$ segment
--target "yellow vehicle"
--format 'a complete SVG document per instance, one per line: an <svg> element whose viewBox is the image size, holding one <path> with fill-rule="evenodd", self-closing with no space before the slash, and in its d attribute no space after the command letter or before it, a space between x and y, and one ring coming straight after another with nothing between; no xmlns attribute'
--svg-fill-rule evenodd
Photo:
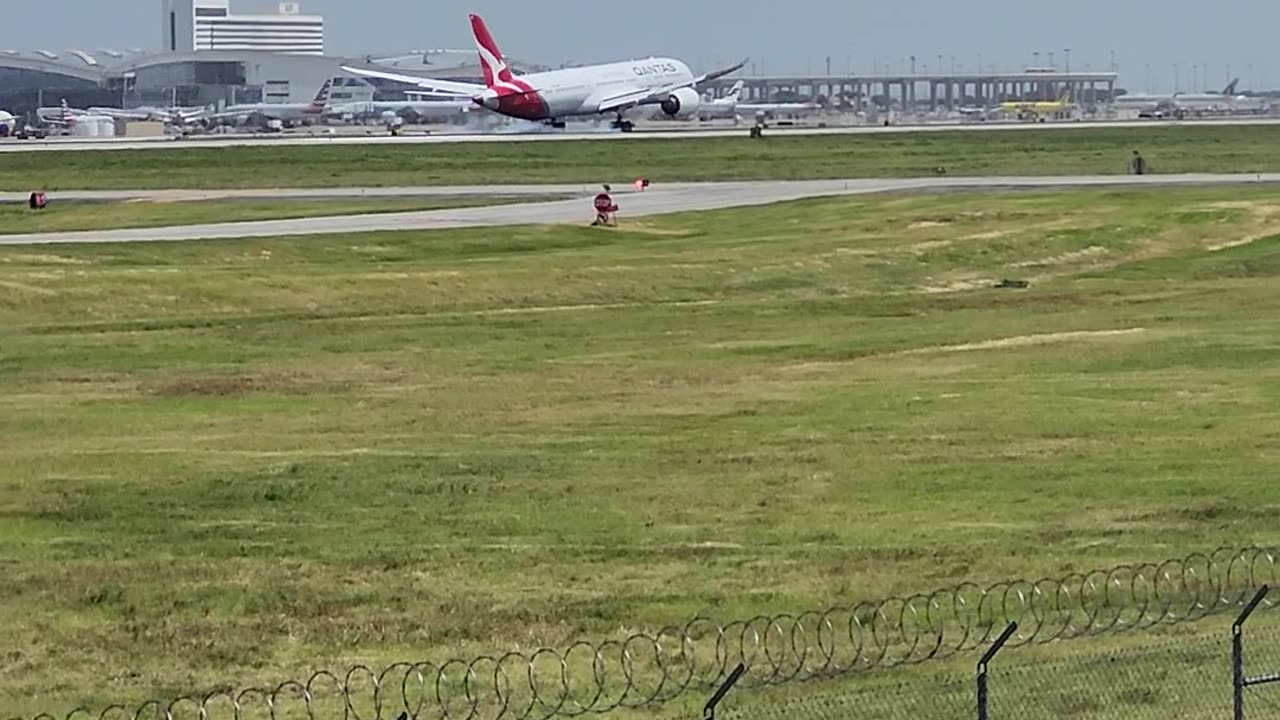
<svg viewBox="0 0 1280 720"><path fill-rule="evenodd" d="M1038 121L1043 122L1045 117L1052 116L1067 112L1074 108L1074 104L1070 100L1070 90L1064 90L1056 101L1014 101L1001 103L1001 109L1007 112L1016 113L1020 119Z"/></svg>

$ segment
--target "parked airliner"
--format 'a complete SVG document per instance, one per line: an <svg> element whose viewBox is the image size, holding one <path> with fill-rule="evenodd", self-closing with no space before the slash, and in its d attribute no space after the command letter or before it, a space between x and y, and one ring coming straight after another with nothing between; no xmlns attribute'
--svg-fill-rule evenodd
<svg viewBox="0 0 1280 720"><path fill-rule="evenodd" d="M730 68L696 76L684 62L669 58L655 58L565 69L515 76L503 58L484 21L478 15L470 14L470 20L485 80L484 86L343 66L343 70L356 74L412 84L440 93L470 98L474 104L513 118L541 122L562 128L567 117L616 114L612 126L628 133L634 126L624 115L630 109L644 105L658 105L667 116L681 118L696 117L701 103L698 85L736 72L746 64L745 60Z"/></svg>
<svg viewBox="0 0 1280 720"><path fill-rule="evenodd" d="M257 116L269 121L276 120L287 123L323 120L331 106L331 92L333 85L333 78L326 80L311 102L307 103L262 103L240 104L228 106L220 112L205 115L204 119L212 121L227 120L244 121Z"/></svg>

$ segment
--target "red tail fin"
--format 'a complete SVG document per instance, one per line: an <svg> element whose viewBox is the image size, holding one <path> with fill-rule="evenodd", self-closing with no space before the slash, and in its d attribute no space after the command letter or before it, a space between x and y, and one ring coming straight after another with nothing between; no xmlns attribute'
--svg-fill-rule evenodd
<svg viewBox="0 0 1280 720"><path fill-rule="evenodd" d="M499 49L482 18L474 13L469 16L484 76L486 87L492 87L498 82L512 82L512 74L505 62Z"/></svg>

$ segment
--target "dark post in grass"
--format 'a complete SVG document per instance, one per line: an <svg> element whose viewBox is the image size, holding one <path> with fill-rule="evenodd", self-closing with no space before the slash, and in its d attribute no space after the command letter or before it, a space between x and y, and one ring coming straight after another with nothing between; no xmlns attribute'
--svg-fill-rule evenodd
<svg viewBox="0 0 1280 720"><path fill-rule="evenodd" d="M703 710L703 720L714 720L716 708L726 695L734 686L745 672L746 669L744 663L739 663L707 702Z"/></svg>
<svg viewBox="0 0 1280 720"><path fill-rule="evenodd" d="M977 668L977 700L978 720L988 720L988 669L989 663L1004 646L1019 626L1016 622L1011 622L979 660Z"/></svg>
<svg viewBox="0 0 1280 720"><path fill-rule="evenodd" d="M1251 678L1244 675L1243 660L1243 626L1269 592L1269 585L1263 585L1244 608L1232 626L1232 659L1234 720L1244 720L1244 692L1246 688L1280 681L1280 672Z"/></svg>

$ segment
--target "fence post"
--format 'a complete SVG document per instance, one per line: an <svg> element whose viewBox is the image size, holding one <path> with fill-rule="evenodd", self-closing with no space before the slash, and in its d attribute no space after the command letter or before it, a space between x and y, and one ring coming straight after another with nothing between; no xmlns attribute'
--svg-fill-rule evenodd
<svg viewBox="0 0 1280 720"><path fill-rule="evenodd" d="M1243 626L1269 591L1269 586L1264 584L1245 607L1232 625L1232 652L1233 698L1234 720L1244 720L1245 716L1244 703L1244 691L1247 685L1243 665Z"/></svg>
<svg viewBox="0 0 1280 720"><path fill-rule="evenodd" d="M746 669L744 663L739 663L704 706L703 715L703 720L714 720L716 708L723 698L734 686L745 672Z"/></svg>
<svg viewBox="0 0 1280 720"><path fill-rule="evenodd" d="M1018 625L1016 622L1011 622L979 660L977 670L977 700L978 720L989 720L988 711L988 664L1002 648L1017 629Z"/></svg>

